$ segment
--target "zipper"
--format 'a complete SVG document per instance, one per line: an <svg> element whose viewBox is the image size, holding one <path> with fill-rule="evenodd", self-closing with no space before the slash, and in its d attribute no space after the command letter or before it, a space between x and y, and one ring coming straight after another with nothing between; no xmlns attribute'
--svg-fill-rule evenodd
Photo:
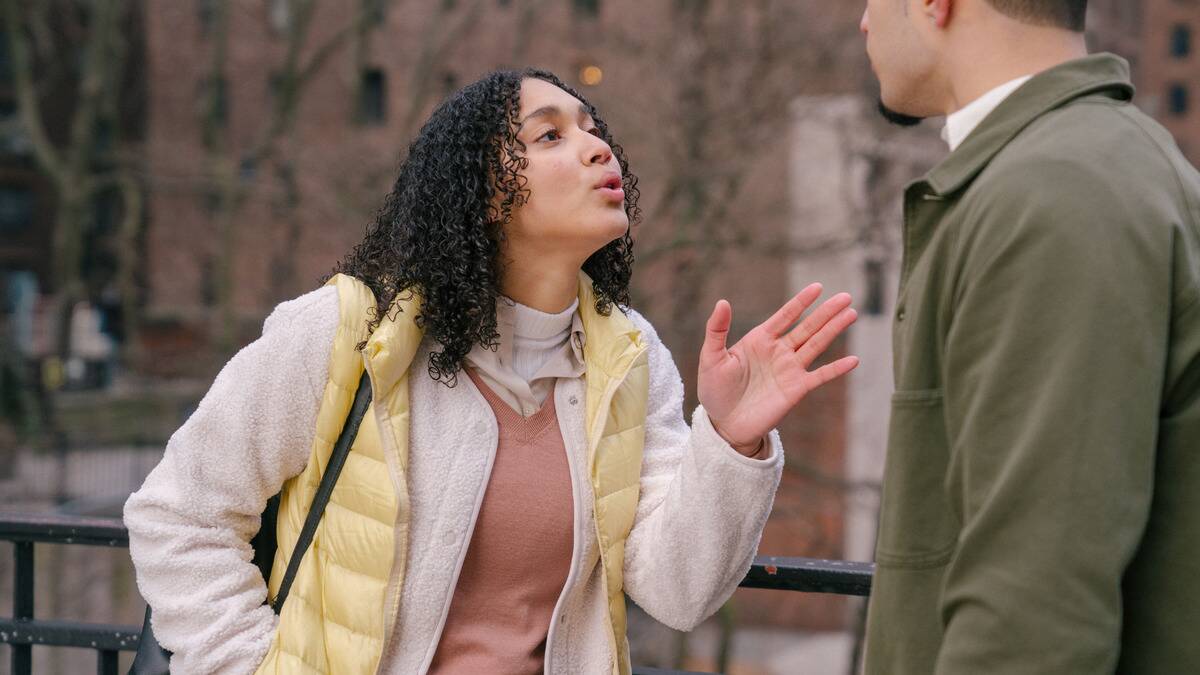
<svg viewBox="0 0 1200 675"><path fill-rule="evenodd" d="M375 403L381 400L375 387L377 380L371 367L369 358L363 353L364 368L370 378L373 393L371 408L373 412L381 444L385 445L385 456L388 460L393 488L396 492L398 518L407 505L407 493L400 488L399 471L400 460L398 451L389 427L384 424L383 415ZM402 587L394 572L396 564L406 564L400 558L404 553L406 542L396 535L393 528L394 547L393 552L393 569L389 577L385 597L383 623L384 629L381 653L376 669L377 674L388 656L390 645L395 638L394 629Z"/></svg>
<svg viewBox="0 0 1200 675"><path fill-rule="evenodd" d="M420 675L426 675L440 643L459 577L461 572L486 491L489 485L497 450L498 438L498 429L493 429L497 441L491 445L484 477L477 495L476 501L468 529L466 533L466 544L462 548L455 566L449 591L446 596L434 638L427 650L426 656L419 670ZM478 403L488 410L488 403L469 376L467 378L460 378L460 384L465 379L474 393ZM494 416L490 417L494 423Z"/></svg>
<svg viewBox="0 0 1200 675"><path fill-rule="evenodd" d="M617 663L619 659L619 651L615 635L612 628L607 575L606 556L603 543L599 520L593 511L593 525L599 551L599 562L601 566L603 597L609 616L609 625L606 626L611 648L612 655L613 673L618 672ZM607 421L608 409L617 389L623 382L628 373L628 368L604 393L597 411L603 411L603 423L598 423L588 444L589 460L589 478L591 478L591 471L594 465L594 454L603 435L603 428ZM593 483L593 500L595 500L595 491L596 487Z"/></svg>
<svg viewBox="0 0 1200 675"><path fill-rule="evenodd" d="M547 635L543 667L544 675L553 675L551 670L553 641L567 595L578 574L581 561L581 540L582 530L580 519L582 514L580 492L576 473L577 469L573 454L567 451L567 458L572 486L573 510L573 542L572 557L568 575L553 611ZM560 417L559 429L564 438L564 447L567 434L563 429ZM586 420L586 408L582 415ZM557 385L553 394L557 396Z"/></svg>
<svg viewBox="0 0 1200 675"><path fill-rule="evenodd" d="M591 474L594 466L594 454L602 437L612 399L619 388L624 382L632 368L646 351L646 347L641 347L632 357L628 366L620 373L619 377L614 377L602 396L600 404L597 409L598 413L602 416L597 422L588 441L588 478L592 478ZM593 511L593 522L599 550L599 561L603 571L605 564L605 554L601 536L599 520ZM612 633L611 620L607 631L609 635L613 662L613 672L617 671L617 664L619 657L619 648L616 641L617 637ZM608 604L608 596L607 579L605 575L603 586L605 593L604 602ZM595 485L593 484L593 501L595 498ZM547 670L545 675L553 675ZM586 424L586 409L585 411L585 426ZM546 647L549 648L549 640Z"/></svg>

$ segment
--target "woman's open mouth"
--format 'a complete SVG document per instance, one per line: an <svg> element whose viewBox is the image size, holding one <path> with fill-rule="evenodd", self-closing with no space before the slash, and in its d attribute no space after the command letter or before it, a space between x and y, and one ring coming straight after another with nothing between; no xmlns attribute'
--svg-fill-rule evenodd
<svg viewBox="0 0 1200 675"><path fill-rule="evenodd" d="M602 182L594 188L600 191L604 198L614 201L624 201L624 193L620 175L614 171L606 174Z"/></svg>

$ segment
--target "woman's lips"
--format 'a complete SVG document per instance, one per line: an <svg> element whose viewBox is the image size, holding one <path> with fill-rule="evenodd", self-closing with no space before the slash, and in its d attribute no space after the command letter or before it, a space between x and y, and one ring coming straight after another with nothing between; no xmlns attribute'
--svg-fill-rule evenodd
<svg viewBox="0 0 1200 675"><path fill-rule="evenodd" d="M595 189L600 192L603 198L610 201L623 202L625 194L622 188L600 187Z"/></svg>
<svg viewBox="0 0 1200 675"><path fill-rule="evenodd" d="M624 194L621 174L613 169L605 172L601 180L595 187L601 194L604 199L614 202L623 202L624 198Z"/></svg>

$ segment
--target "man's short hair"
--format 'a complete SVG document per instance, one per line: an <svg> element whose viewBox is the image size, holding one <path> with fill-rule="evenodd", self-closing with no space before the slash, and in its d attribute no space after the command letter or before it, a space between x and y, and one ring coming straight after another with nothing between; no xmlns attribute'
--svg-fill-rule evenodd
<svg viewBox="0 0 1200 675"><path fill-rule="evenodd" d="M1087 6L1087 0L987 0L995 9L1008 16L1030 24L1050 26L1080 32L1084 31Z"/></svg>

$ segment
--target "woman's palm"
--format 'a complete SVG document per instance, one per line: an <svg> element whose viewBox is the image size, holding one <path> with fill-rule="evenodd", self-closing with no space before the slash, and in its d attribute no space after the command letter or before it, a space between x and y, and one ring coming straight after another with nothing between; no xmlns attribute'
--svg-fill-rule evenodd
<svg viewBox="0 0 1200 675"><path fill-rule="evenodd" d="M796 326L792 326L821 293L821 286L813 283L777 311L771 318L751 331L732 347L725 346L733 311L725 300L719 301L708 321L706 339L701 351L698 378L698 396L718 432L736 448L752 447L812 390L849 372L859 363L857 357L849 356L811 371L809 367L856 318L849 294L839 294L828 300Z"/></svg>

